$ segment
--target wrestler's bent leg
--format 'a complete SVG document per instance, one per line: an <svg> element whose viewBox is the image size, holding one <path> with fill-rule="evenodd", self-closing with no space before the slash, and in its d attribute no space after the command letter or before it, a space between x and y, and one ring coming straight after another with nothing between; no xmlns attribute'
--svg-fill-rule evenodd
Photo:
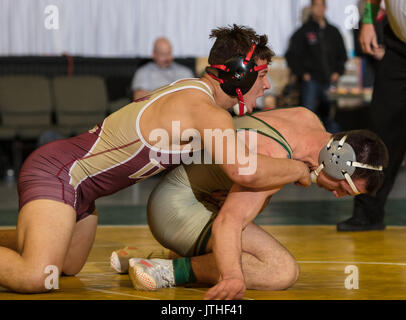
<svg viewBox="0 0 406 320"><path fill-rule="evenodd" d="M91 249L94 242L95 237L97 228L98 218L96 210L94 213L79 221L75 225L71 242L63 265L62 271L64 275L75 275L80 272L84 265L86 261Z"/></svg>
<svg viewBox="0 0 406 320"><path fill-rule="evenodd" d="M73 236L71 242L62 271L64 275L75 275L83 268L94 241L97 227L97 214L92 214L76 223ZM12 250L17 251L17 229L0 230L0 247L5 247Z"/></svg>
<svg viewBox="0 0 406 320"><path fill-rule="evenodd" d="M242 267L247 289L270 290L283 290L289 288L297 281L299 274L299 268L295 259L288 250L267 232L254 223L250 223L242 233ZM216 266L213 254L209 253L208 254L191 258L192 268L198 282L212 284L216 284L219 279L219 273ZM208 241L206 252L211 252L211 240Z"/></svg>
<svg viewBox="0 0 406 320"><path fill-rule="evenodd" d="M19 214L17 226L18 244L18 252L0 246L0 285L17 292L26 293L36 293L49 291L50 289L46 287L46 279L50 273L46 271L49 266L60 273L64 264L65 257L69 247L75 225L76 213L72 207L61 202L50 200L34 200L24 205Z"/></svg>
<svg viewBox="0 0 406 320"><path fill-rule="evenodd" d="M17 230L15 229L2 229L4 230L0 230L0 247L5 247L12 250L17 251Z"/></svg>

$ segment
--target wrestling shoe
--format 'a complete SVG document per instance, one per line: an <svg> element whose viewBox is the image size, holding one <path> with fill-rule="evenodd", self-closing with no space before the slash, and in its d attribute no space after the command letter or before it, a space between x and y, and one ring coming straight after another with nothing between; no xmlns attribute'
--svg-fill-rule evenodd
<svg viewBox="0 0 406 320"><path fill-rule="evenodd" d="M341 232L345 232L345 231L349 232L368 231L380 230L384 230L386 226L383 222L374 223L361 219L354 217L352 217L348 219L337 224L337 231Z"/></svg>
<svg viewBox="0 0 406 320"><path fill-rule="evenodd" d="M128 246L121 249L112 252L110 259L110 264L113 269L118 273L128 273L129 264L129 260L136 257L141 258L149 259L156 258L170 259L174 256L169 249L164 248L152 249L149 247L141 248L143 247L137 247L139 248L133 247Z"/></svg>
<svg viewBox="0 0 406 320"><path fill-rule="evenodd" d="M133 285L135 289L139 290L152 291L162 288L172 287L175 286L175 280L172 260L162 259L153 259L133 258L129 260L129 275Z"/></svg>
<svg viewBox="0 0 406 320"><path fill-rule="evenodd" d="M126 273L128 272L129 264L129 260L134 257L140 257L140 252L136 249L138 248L130 247L125 247L125 248L117 250L113 252L112 253L110 259L110 264L113 269L118 273Z"/></svg>

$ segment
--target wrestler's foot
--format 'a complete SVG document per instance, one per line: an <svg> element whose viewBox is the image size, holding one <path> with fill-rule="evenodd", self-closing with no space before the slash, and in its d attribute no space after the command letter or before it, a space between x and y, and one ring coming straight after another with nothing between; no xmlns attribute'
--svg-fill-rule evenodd
<svg viewBox="0 0 406 320"><path fill-rule="evenodd" d="M110 259L110 264L111 266L116 272L121 273L127 273L128 271L129 263L129 259L133 258L134 257L139 256L139 251L138 253L137 248L129 247L125 247L125 248L117 250L113 252L112 253Z"/></svg>
<svg viewBox="0 0 406 320"><path fill-rule="evenodd" d="M151 249L150 247L140 248L130 247L128 246L121 249L112 252L110 259L110 265L116 272L121 273L128 273L129 264L129 260L136 257L148 259L157 258L169 259L177 256L168 249L164 248Z"/></svg>
<svg viewBox="0 0 406 320"><path fill-rule="evenodd" d="M135 289L149 291L153 291L159 288L173 287L175 284L175 280L172 260L162 259L154 259L132 258L129 262L129 275L133 285Z"/></svg>

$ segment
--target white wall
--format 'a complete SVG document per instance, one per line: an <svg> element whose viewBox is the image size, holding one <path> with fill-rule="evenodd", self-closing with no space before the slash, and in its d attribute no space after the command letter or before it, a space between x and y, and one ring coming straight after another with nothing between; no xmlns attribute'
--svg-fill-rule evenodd
<svg viewBox="0 0 406 320"><path fill-rule="evenodd" d="M174 56L207 56L212 43L208 38L211 28L234 23L251 26L259 33L266 33L275 52L280 55L285 52L290 35L300 24L301 9L309 4L310 0L135 0L0 0L0 55L58 55L65 52L73 55L96 56L150 56L153 40L159 36L166 36L173 42ZM346 6L356 4L358 0L328 0L328 8L327 15L331 22L340 28L347 44L350 53L352 46L352 31L345 28L345 22L348 17L345 13ZM59 15L59 29L47 29L45 23L56 27L56 19L52 20L51 12L45 13L46 8L51 5L55 6Z"/></svg>

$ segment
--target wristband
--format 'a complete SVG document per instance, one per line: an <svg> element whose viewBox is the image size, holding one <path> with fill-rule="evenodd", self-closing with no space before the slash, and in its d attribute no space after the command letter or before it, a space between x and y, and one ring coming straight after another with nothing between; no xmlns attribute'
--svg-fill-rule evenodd
<svg viewBox="0 0 406 320"><path fill-rule="evenodd" d="M374 24L374 23L376 20L376 18L380 9L380 7L379 5L368 2L365 4L365 8L362 20L363 25L364 24Z"/></svg>

